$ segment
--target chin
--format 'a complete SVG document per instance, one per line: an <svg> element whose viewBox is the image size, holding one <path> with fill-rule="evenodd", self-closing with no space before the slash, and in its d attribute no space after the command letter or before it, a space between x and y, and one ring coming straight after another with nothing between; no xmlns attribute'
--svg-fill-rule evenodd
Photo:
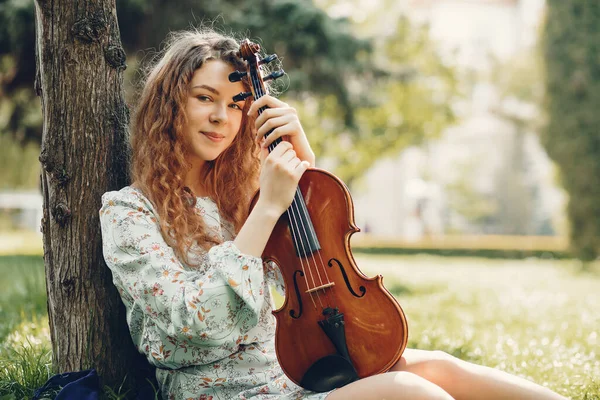
<svg viewBox="0 0 600 400"><path fill-rule="evenodd" d="M222 153L223 152L216 154L206 155L203 158L205 162L214 162Z"/></svg>
<svg viewBox="0 0 600 400"><path fill-rule="evenodd" d="M211 162L217 159L224 151L209 151L205 151L208 150L204 148L199 151L195 151L194 153L194 157L199 160L206 162Z"/></svg>

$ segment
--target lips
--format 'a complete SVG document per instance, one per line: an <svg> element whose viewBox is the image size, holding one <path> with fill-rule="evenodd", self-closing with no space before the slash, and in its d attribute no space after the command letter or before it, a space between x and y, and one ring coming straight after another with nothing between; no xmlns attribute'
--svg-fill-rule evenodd
<svg viewBox="0 0 600 400"><path fill-rule="evenodd" d="M214 132L201 132L202 134L212 141L217 142L219 142L223 140L224 138L224 136L216 133Z"/></svg>

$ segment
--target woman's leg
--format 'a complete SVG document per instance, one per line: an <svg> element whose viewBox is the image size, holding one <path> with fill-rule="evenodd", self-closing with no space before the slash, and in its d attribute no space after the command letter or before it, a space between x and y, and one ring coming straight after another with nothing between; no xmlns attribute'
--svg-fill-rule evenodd
<svg viewBox="0 0 600 400"><path fill-rule="evenodd" d="M376 375L361 379L336 390L328 395L326 400L432 400L454 400L451 396L442 389L429 381L411 373L410 372L390 372L383 374Z"/></svg>
<svg viewBox="0 0 600 400"><path fill-rule="evenodd" d="M401 359L391 370L396 371L403 371L410 372L424 378L442 388L453 397L458 400L481 399L518 399L522 400L533 399L564 400L565 398L548 389L526 380L499 370L466 362L441 351L431 351L411 349L406 349Z"/></svg>

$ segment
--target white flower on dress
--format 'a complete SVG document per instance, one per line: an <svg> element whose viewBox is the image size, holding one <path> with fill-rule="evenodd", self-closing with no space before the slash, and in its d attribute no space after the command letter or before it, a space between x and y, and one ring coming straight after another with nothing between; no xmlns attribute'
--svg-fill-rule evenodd
<svg viewBox="0 0 600 400"><path fill-rule="evenodd" d="M161 269L161 270L156 273L156 277L162 279L172 279L172 270L171 268L167 266L163 266Z"/></svg>

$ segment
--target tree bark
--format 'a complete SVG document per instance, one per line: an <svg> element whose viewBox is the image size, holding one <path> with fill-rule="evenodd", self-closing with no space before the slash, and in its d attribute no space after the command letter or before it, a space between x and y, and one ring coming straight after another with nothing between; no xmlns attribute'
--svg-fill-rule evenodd
<svg viewBox="0 0 600 400"><path fill-rule="evenodd" d="M148 365L133 346L125 321L125 311L102 255L101 236L98 214L102 193L127 185L129 154L127 131L129 115L123 94L123 72L126 66L117 21L115 0L54 0L36 0L36 58L37 70L35 88L41 99L43 115L42 145L40 159L42 166L41 179L44 202L42 224L49 320L55 373L96 368L104 384L116 388L127 374L130 379L136 372L148 373Z"/></svg>

